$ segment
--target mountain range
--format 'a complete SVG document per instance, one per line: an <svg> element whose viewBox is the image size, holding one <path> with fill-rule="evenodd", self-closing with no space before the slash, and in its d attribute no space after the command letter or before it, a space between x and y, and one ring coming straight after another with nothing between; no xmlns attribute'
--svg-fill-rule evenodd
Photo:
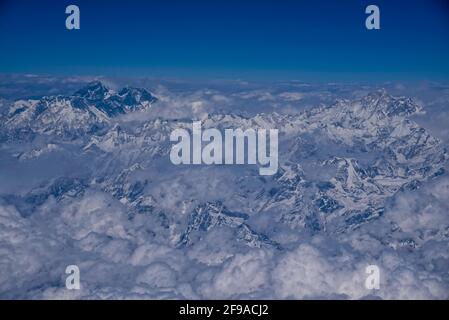
<svg viewBox="0 0 449 320"><path fill-rule="evenodd" d="M29 167L50 173L39 179L27 182L27 187L15 192L1 191L1 203L15 207L23 218L29 219L53 201L63 208L79 201L92 191L105 193L123 206L127 219L145 225L148 241L156 241L176 250L192 252L212 235L225 238L229 236L238 248L261 249L288 252L294 243L291 234L344 238L366 225L374 224L381 218L389 220L386 211L398 194L418 190L421 186L445 176L449 157L445 145L413 121L413 117L423 112L423 107L410 98L390 96L385 90L374 91L360 98L337 100L334 104L312 107L296 113L265 112L250 116L217 112L204 115L199 119L153 117L145 121L128 123L124 117L130 114L144 114L150 110L157 113L161 100L145 89L126 87L115 92L96 80L71 95L45 96L39 99L11 101L2 117L0 131L1 149L17 171ZM261 177L256 166L173 166L169 160L170 134L176 128L190 129L193 120L201 120L205 128L262 128L279 130L279 170L273 177ZM390 220L388 232L381 240L384 246L391 248L404 247L415 251L429 235L404 233L400 226ZM447 225L432 235L432 239L448 241ZM197 259L196 263L224 263L228 254L216 262L204 257ZM60 172L47 167L64 167L68 167Z"/></svg>

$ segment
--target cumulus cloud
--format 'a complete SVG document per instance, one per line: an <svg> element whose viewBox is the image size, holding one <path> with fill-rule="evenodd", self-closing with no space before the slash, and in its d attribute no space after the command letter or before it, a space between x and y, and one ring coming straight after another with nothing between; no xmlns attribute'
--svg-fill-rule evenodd
<svg viewBox="0 0 449 320"><path fill-rule="evenodd" d="M271 261L269 252L259 250L255 250L244 254L238 254L224 263L221 268L212 278L210 283L203 284L199 289L204 297L217 298L237 298L258 296L269 288L270 280L270 267Z"/></svg>
<svg viewBox="0 0 449 320"><path fill-rule="evenodd" d="M284 92L278 95L286 101L298 101L302 99L303 99L304 95L303 93L297 92Z"/></svg>
<svg viewBox="0 0 449 320"><path fill-rule="evenodd" d="M13 206L5 205L0 206L0 285L2 297L58 299L123 298L228 298L322 299L333 298L358 299L364 298L407 299L448 298L447 268L449 264L448 240L435 240L435 232L445 228L447 214L445 203L448 180L434 183L430 189L418 192L434 196L441 201L407 202L402 198L412 200L413 194L400 194L396 202L386 214L385 220L359 230L348 237L332 238L318 236L297 239L288 250L258 249L242 248L232 238L232 234L220 229L192 247L182 249L154 241L140 230L140 224L129 219L121 204L107 195L96 191L89 192L77 201L70 200L57 204L51 198L33 218L23 218ZM376 228L384 228L393 220L401 229L401 237L429 230L418 248L408 251L396 246L385 244L376 239ZM64 289L65 266L76 263L81 269L82 289L77 292ZM365 268L371 264L377 264L381 271L380 290L368 290L364 285L366 277Z"/></svg>

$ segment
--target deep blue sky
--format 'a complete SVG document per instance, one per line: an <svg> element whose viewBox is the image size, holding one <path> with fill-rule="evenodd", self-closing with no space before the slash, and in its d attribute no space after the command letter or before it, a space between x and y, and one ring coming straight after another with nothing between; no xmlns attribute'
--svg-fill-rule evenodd
<svg viewBox="0 0 449 320"><path fill-rule="evenodd" d="M0 0L0 72L13 73L17 72L73 75L90 74L155 76L222 77L251 77L259 79L281 78L339 80L375 79L390 80L449 79L449 4L443 0L369 0L315 0L311 1L217 0L201 1L197 0L123 1L103 0L44 0L40 1ZM365 29L365 6L376 3L381 9L381 31L369 31ZM65 7L69 4L78 4L81 12L81 30L71 31L65 29Z"/></svg>

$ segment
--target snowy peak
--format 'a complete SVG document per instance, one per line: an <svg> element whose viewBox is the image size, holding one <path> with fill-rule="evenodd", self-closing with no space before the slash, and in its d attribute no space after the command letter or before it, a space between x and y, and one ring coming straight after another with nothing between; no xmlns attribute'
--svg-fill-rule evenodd
<svg viewBox="0 0 449 320"><path fill-rule="evenodd" d="M83 98L89 101L96 101L103 100L107 98L110 92L110 90L99 81L94 81L89 83L84 87L74 93L74 96L78 96Z"/></svg>
<svg viewBox="0 0 449 320"><path fill-rule="evenodd" d="M107 87L99 81L93 81L77 91L73 95L63 96L53 96L43 97L39 100L18 100L11 105L5 119L7 134L11 139L19 139L19 134L25 138L30 134L36 133L55 134L60 137L67 137L72 138L89 133L96 133L107 125L113 117L135 111L148 109L158 99L145 89L126 87L117 93Z"/></svg>
<svg viewBox="0 0 449 320"><path fill-rule="evenodd" d="M384 90L379 90L379 91L371 93L361 99L361 103L363 107L368 108L374 111L382 112L386 115L390 117L395 116L409 116L417 113L421 111L422 107L420 106L410 98L400 97L394 97L390 95Z"/></svg>
<svg viewBox="0 0 449 320"><path fill-rule="evenodd" d="M105 105L112 107L113 110L118 111L118 113L126 113L130 112L149 108L153 103L157 101L157 98L152 95L151 93L144 89L140 88L125 87L118 92L118 94L111 95L108 99L105 100Z"/></svg>
<svg viewBox="0 0 449 320"><path fill-rule="evenodd" d="M145 89L139 88L126 87L122 89L117 93L107 87L99 81L93 81L83 88L75 92L74 96L77 97L83 98L87 103L92 105L110 117L113 117L121 114L125 114L130 112L149 108L158 99Z"/></svg>
<svg viewBox="0 0 449 320"><path fill-rule="evenodd" d="M119 91L118 96L119 98L120 96L121 101L124 105L131 106L140 104L145 103L152 103L157 101L157 98L155 97L145 89L129 87L126 87Z"/></svg>

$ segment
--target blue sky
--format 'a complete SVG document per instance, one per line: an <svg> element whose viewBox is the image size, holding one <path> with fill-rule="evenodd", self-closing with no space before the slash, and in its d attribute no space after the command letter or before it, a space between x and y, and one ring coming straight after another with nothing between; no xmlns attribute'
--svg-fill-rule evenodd
<svg viewBox="0 0 449 320"><path fill-rule="evenodd" d="M144 1L130 0L124 1L44 0L40 1L0 0L0 73L33 73L77 75L88 74L156 76L175 76L226 78L232 77L266 79L277 78L281 79L366 80L372 79L394 80L449 79L449 4L442 0L417 0L413 1L391 0L289 1L239 0L192 1L182 0ZM381 11L381 31L368 31L365 27L365 7L370 4L377 4ZM71 31L65 29L65 7L69 4L78 4L81 12L81 30Z"/></svg>

